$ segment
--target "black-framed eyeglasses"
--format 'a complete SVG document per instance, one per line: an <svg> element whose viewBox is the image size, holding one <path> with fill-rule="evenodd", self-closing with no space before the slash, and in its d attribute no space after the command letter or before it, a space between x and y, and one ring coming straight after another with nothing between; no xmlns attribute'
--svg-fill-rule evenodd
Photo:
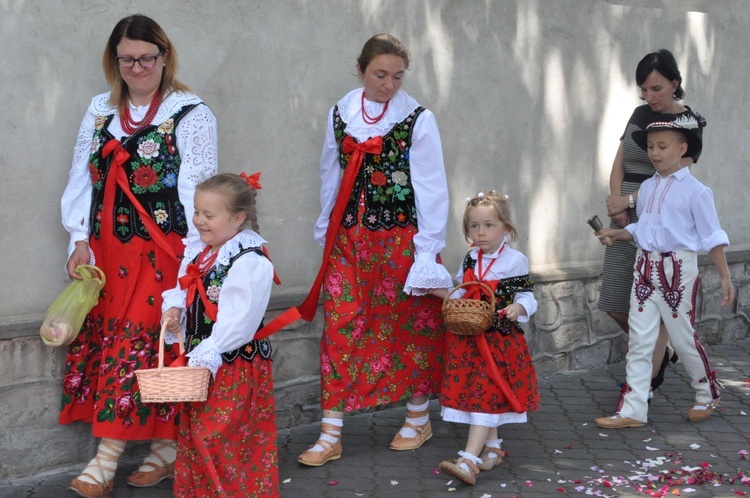
<svg viewBox="0 0 750 498"><path fill-rule="evenodd" d="M125 68L129 69L134 67L135 63L138 63L142 68L147 69L151 68L155 65L158 58L163 55L164 51L162 49L159 53L154 56L143 56L139 58L134 58L127 56L115 57L115 60L120 68Z"/></svg>

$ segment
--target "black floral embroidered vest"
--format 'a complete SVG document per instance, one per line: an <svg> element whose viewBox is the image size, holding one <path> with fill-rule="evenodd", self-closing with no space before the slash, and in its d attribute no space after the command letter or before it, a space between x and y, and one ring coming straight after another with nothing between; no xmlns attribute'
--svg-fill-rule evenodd
<svg viewBox="0 0 750 498"><path fill-rule="evenodd" d="M200 297L196 296L187 314L188 325L186 335L185 347L188 352L192 351L202 340L210 336L215 322L209 319L205 312L205 307ZM229 264L225 266L218 263L209 271L203 279L203 284L209 300L214 303L218 303L220 290L231 266L240 256L249 252L254 252L262 256L267 257L259 247L244 248L240 247L240 251L230 259ZM266 339L261 340L252 340L235 350L222 354L223 360L230 364L238 357L251 361L259 353L263 359L270 360L272 351L270 342ZM195 263L199 255L191 262ZM262 321L258 329L263 327Z"/></svg>
<svg viewBox="0 0 750 498"><path fill-rule="evenodd" d="M497 311L503 309L514 302L516 292L533 291L534 285L529 274L525 275L517 276L500 279L495 290L496 306ZM523 333L523 330L516 321L511 321L504 317L500 318L496 313L493 323L487 332L498 332L503 335L509 335L515 331ZM471 251L465 257L462 266L464 275L470 269L475 272L475 268L477 260L471 257Z"/></svg>
<svg viewBox="0 0 750 498"><path fill-rule="evenodd" d="M182 236L186 235L188 227L184 207L180 201L177 189L181 158L176 146L175 131L180 120L198 104L183 107L162 124L148 126L125 139L122 144L131 157L123 165L132 192L141 204L165 234L174 232ZM103 213L104 187L113 155L106 158L102 157L102 150L107 141L113 138L107 129L115 115L97 117L89 162L89 169L93 186L90 220L90 232L96 239L100 237L102 216L113 216L114 235L125 243L135 235L147 240L151 238L136 209L118 185L115 196L114 212Z"/></svg>
<svg viewBox="0 0 750 498"><path fill-rule="evenodd" d="M383 147L380 155L365 154L364 160L356 180L341 223L348 228L357 224L358 207L360 196L364 194L365 209L361 224L371 230L390 229L395 226L404 227L411 225L417 227L417 218L414 191L411 180L409 157L414 123L425 108L419 106L405 119L393 127L383 138ZM346 123L341 119L337 105L333 112L334 135L338 144L339 160L342 169L346 168L350 155L343 153L342 146L345 136Z"/></svg>

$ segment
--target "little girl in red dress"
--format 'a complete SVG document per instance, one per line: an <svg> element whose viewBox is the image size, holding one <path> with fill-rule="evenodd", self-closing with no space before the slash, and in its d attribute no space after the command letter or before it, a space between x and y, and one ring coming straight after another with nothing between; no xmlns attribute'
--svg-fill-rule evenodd
<svg viewBox="0 0 750 498"><path fill-rule="evenodd" d="M527 422L526 411L537 409L539 404L538 382L530 353L519 322L526 322L537 309L527 258L521 253L509 247L507 242L516 240L517 232L511 220L507 197L490 190L467 200L463 223L464 236L474 244L465 257L458 275L462 282L482 282L494 290L497 313L494 322L488 330L478 336L447 334L446 359L444 363L444 375L440 397L444 421L470 424L468 440L464 451L459 451L460 458L441 462L439 467L442 472L473 485L480 470L489 470L500 463L505 454L501 449L497 428L503 424ZM479 286L470 286L453 292L451 298L480 298ZM432 293L444 298L450 291L446 289L435 289Z"/></svg>
<svg viewBox="0 0 750 498"><path fill-rule="evenodd" d="M275 408L271 370L271 346L266 339L256 340L255 335L261 325L269 300L274 279L273 265L263 252L265 240L258 235L255 204L256 189L261 187L254 175L219 174L196 186L193 221L201 236L186 240L185 256L179 271L179 286L164 293L162 322L168 320L168 330L175 333L182 327L186 328L186 347L189 366L206 366L213 374L206 402L182 403L178 433L178 448L175 470L174 497L218 497L279 496Z"/></svg>

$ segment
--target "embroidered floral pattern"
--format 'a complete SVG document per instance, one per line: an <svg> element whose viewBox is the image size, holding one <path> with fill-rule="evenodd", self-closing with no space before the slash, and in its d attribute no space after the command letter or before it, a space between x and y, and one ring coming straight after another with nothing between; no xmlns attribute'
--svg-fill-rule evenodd
<svg viewBox="0 0 750 498"><path fill-rule="evenodd" d="M210 336L214 322L207 316L204 305L200 297L196 297L187 313L190 326L186 335L186 349L191 352L201 341ZM254 252L265 257L265 253L259 248L243 248L234 256L230 260L228 266L217 263L213 266L203 279L203 283L208 298L211 303L218 304L221 288L231 266L238 257L249 252ZM270 359L272 351L270 343L267 339L251 341L235 350L222 354L224 361L231 364L238 356L251 362L259 353L263 359ZM192 262L196 262L198 255Z"/></svg>
<svg viewBox="0 0 750 498"><path fill-rule="evenodd" d="M395 226L404 227L408 225L417 226L416 212L413 189L410 178L409 151L413 124L424 109L419 107L402 122L398 124L383 137L383 146L380 155L365 154L364 162L352 190L352 194L343 218L344 227L351 227L357 222L360 193L364 190L365 205L366 209L362 217L362 224L371 230L382 228L390 229ZM337 107L334 111L334 134L339 145L341 167L345 168L350 156L343 153L341 148L345 137L346 124L341 120Z"/></svg>
<svg viewBox="0 0 750 498"><path fill-rule="evenodd" d="M129 180L129 188L165 234L173 231L183 236L187 234L187 222L177 189L181 158L173 144L176 125L182 117L195 106L185 106L173 116L158 126L149 126L124 140L123 145L130 156L123 166ZM89 168L94 189L94 202L92 202L92 211L102 209L105 183L112 158L102 158L102 150L105 143L113 138L106 128L114 115L106 117L97 117L97 126L93 137ZM114 228L119 239L124 242L136 235L148 240L150 236L134 207L118 186L115 203L118 218ZM94 221L92 216L91 231L96 238L100 235L101 220ZM119 217L122 213L127 217Z"/></svg>

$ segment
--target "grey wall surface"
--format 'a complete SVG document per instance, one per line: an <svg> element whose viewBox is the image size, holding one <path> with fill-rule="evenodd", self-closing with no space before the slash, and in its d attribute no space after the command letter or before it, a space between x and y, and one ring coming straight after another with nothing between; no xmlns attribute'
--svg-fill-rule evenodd
<svg viewBox="0 0 750 498"><path fill-rule="evenodd" d="M108 90L99 65L104 44L116 21L128 14L145 13L158 21L176 45L181 63L179 75L214 110L220 126L220 169L224 171L262 171L263 189L259 195L260 225L284 285L275 290L278 295L306 290L315 276L321 251L312 238L312 226L319 212L317 168L328 108L356 84L355 61L365 39L378 32L392 32L407 44L414 58L403 88L435 113L441 130L452 201L449 242L443 258L453 273L467 247L459 231L464 198L490 187L510 193L522 238L517 247L528 255L534 271L601 265L602 251L585 222L594 212L603 217L608 175L621 132L633 107L640 103L632 74L640 57L663 46L674 50L683 74L688 104L706 116L705 152L693 173L714 189L719 212L734 249L750 248L750 235L745 229L747 210L737 209L737 201L746 195L748 183L742 174L748 158L748 60L750 5L745 0L669 1L534 0L472 1L419 0L317 1L96 1L13 0L0 4L1 31L0 142L0 224L1 280L0 324L41 315L67 282L63 272L67 235L60 225L59 199L64 189L80 122L92 95Z"/></svg>
<svg viewBox="0 0 750 498"><path fill-rule="evenodd" d="M157 19L175 44L181 61L179 77L204 99L219 119L221 171L261 171L263 188L258 196L260 225L284 285L274 290L274 310L299 301L317 273L321 251L312 238L312 226L318 215L318 166L328 108L358 83L354 63L364 41L377 32L390 32L406 43L414 57L403 88L435 113L441 131L452 204L448 245L442 257L452 274L467 249L459 228L465 198L490 187L511 195L521 239L516 247L528 255L539 287L540 310L529 342L543 374L622 358L624 344L614 325L595 309L603 250L584 221L596 212L604 219L609 172L627 117L640 102L633 78L636 63L647 53L663 47L674 51L683 74L688 104L707 118L704 153L692 173L714 190L718 212L732 243L732 273L739 286L738 304L731 310L718 310L709 296L704 331L719 342L746 334L750 301L747 264L750 235L746 229L749 90L750 4L745 0L527 0L195 1L10 0L0 3L0 176L0 283L0 447L16 449L0 460L0 479L85 460L93 447L81 425L62 429L55 424L64 352L45 348L35 334L45 310L68 282L63 271L68 236L60 225L59 200L65 186L80 121L92 96L107 90L100 63L104 44L115 23L127 14L142 13ZM290 424L315 418L319 318L311 324L298 324L277 336L275 373L280 421ZM41 448L42 459L24 459L24 448ZM30 409L19 408L28 399Z"/></svg>

